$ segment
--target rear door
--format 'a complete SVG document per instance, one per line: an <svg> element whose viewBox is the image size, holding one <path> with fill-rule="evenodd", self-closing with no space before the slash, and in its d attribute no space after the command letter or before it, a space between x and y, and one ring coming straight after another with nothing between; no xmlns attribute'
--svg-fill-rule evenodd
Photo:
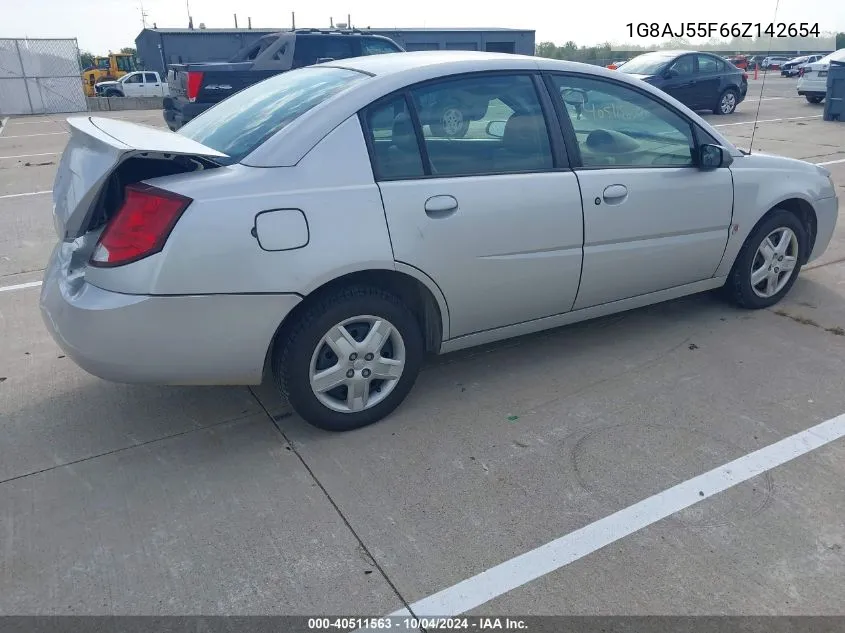
<svg viewBox="0 0 845 633"><path fill-rule="evenodd" d="M697 54L697 71L694 89L696 106L702 108L712 108L717 104L722 88L722 81L726 71L726 66L724 61L714 56L705 54Z"/></svg>
<svg viewBox="0 0 845 633"><path fill-rule="evenodd" d="M696 139L690 121L659 100L622 82L579 75L554 74L549 77L553 96L582 93L578 100L567 97L558 101L571 149L571 154L580 186L584 211L584 257L580 288L574 308L579 309L710 279L721 262L732 218L733 186L729 168L703 171L695 166ZM578 107L585 94L588 105L595 100L613 105L600 111Z"/></svg>
<svg viewBox="0 0 845 633"><path fill-rule="evenodd" d="M157 74L152 72L144 72L144 95L150 97L163 96L162 83L159 79Z"/></svg>
<svg viewBox="0 0 845 633"><path fill-rule="evenodd" d="M577 291L581 266L582 220L581 199L577 181L566 161L560 130L545 90L538 91L535 77L529 73L469 75L427 83L372 105L363 116L376 179L379 183L396 260L415 267L432 278L444 294L449 309L450 335L456 337L570 311ZM471 119L467 131L459 138L440 136L438 125L420 124L418 103L461 101L471 94L478 100L465 113Z"/></svg>

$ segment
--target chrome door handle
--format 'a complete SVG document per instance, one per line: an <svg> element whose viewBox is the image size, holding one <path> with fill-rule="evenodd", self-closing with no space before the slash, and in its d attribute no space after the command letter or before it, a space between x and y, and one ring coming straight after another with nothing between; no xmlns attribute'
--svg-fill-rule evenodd
<svg viewBox="0 0 845 633"><path fill-rule="evenodd" d="M627 197L628 191L624 185L617 184L611 185L605 188L603 192L603 198L606 203L611 204L617 204L623 201Z"/></svg>
<svg viewBox="0 0 845 633"><path fill-rule="evenodd" d="M458 208L458 203L457 199L450 195L437 195L426 200L424 208L427 215L434 218L446 217L455 212Z"/></svg>

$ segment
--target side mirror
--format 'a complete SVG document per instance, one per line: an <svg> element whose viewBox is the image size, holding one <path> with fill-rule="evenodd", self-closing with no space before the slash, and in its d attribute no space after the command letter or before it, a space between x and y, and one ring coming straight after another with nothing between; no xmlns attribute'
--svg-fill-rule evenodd
<svg viewBox="0 0 845 633"><path fill-rule="evenodd" d="M672 79L677 77L680 76L680 72L674 68L670 68L665 71L663 76L667 79Z"/></svg>
<svg viewBox="0 0 845 633"><path fill-rule="evenodd" d="M699 147L699 158L698 165L701 170L711 170L728 166L733 163L733 159L727 151L721 146L709 144L704 144Z"/></svg>
<svg viewBox="0 0 845 633"><path fill-rule="evenodd" d="M489 121L486 127L486 134L489 136L500 139L503 138L506 125L506 121L492 120L494 121Z"/></svg>

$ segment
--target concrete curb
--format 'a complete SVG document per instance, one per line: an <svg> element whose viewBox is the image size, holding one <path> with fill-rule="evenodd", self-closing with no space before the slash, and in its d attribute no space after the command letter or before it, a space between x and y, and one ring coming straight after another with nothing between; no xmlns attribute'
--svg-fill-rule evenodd
<svg viewBox="0 0 845 633"><path fill-rule="evenodd" d="M163 97L87 97L88 111L111 111L134 110L150 110L163 109Z"/></svg>

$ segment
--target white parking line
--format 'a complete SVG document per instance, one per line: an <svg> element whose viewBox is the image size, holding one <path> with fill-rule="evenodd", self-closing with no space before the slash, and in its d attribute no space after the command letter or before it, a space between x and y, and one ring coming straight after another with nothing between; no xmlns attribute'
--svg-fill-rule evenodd
<svg viewBox="0 0 845 633"><path fill-rule="evenodd" d="M1 138L6 139L11 139L24 138L37 137L51 135L65 135L69 133L65 131L60 132L42 133L24 135L4 136Z"/></svg>
<svg viewBox="0 0 845 633"><path fill-rule="evenodd" d="M842 159L834 160L824 162L816 163L818 165L822 166L836 164L845 163L845 158Z"/></svg>
<svg viewBox="0 0 845 633"><path fill-rule="evenodd" d="M15 159L35 157L46 156L59 155L59 152L48 152L46 153L41 153L25 155L18 155L4 156L0 155L0 160L7 159Z"/></svg>
<svg viewBox="0 0 845 633"><path fill-rule="evenodd" d="M735 123L730 123L716 125L712 126L718 128L722 127L760 123L778 122L796 120L807 119L822 118L823 115L816 115L814 116L788 117L775 119L751 121L747 121Z"/></svg>
<svg viewBox="0 0 845 633"><path fill-rule="evenodd" d="M30 192L24 193L12 194L0 195L0 199L5 199L23 197L34 196L39 195L48 194L52 193L52 190L43 190L45 191Z"/></svg>
<svg viewBox="0 0 845 633"><path fill-rule="evenodd" d="M415 616L457 616L575 561L693 505L845 436L845 413L677 485L528 552L511 559L410 605L410 609ZM411 616L407 608L393 613L391 617Z"/></svg>
<svg viewBox="0 0 845 633"><path fill-rule="evenodd" d="M7 126L7 124L9 119L10 118L7 117L0 119L0 135L1 137L3 133Z"/></svg>
<svg viewBox="0 0 845 633"><path fill-rule="evenodd" d="M0 286L0 292L10 291L24 289L29 288L38 287L42 285L42 281L38 281L34 282L28 282L26 283L7 286Z"/></svg>

